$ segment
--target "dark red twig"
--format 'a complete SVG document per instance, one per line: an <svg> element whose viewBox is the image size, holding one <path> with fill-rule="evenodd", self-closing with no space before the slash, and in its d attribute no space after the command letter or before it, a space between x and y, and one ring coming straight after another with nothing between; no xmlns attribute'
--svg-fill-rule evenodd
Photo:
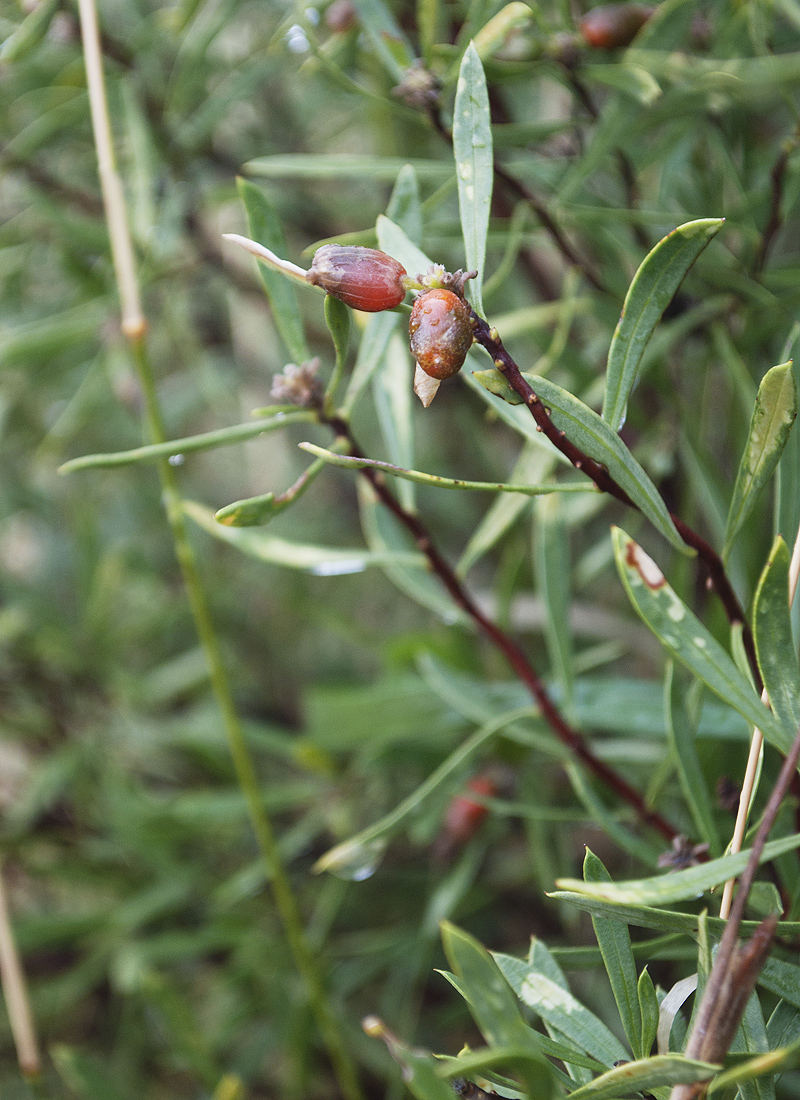
<svg viewBox="0 0 800 1100"><path fill-rule="evenodd" d="M538 705L543 717L561 742L605 785L621 800L632 807L642 821L652 827L670 842L680 833L667 820L648 806L642 796L615 771L595 755L582 735L567 723L550 697L541 679L521 647L496 624L483 613L466 590L449 564L436 547L427 528L419 517L407 511L388 488L383 473L365 467L360 472L370 484L380 500L411 534L420 550L427 558L431 568L455 602L475 623L486 637L501 651L516 674L525 685ZM365 458L353 437L348 424L341 417L320 417L339 436L347 441L351 457Z"/></svg>
<svg viewBox="0 0 800 1100"><path fill-rule="evenodd" d="M488 351L497 369L501 371L513 389L523 400L542 432L575 467L587 475L601 491L608 493L623 504L638 510L637 506L604 466L587 455L568 439L565 432L555 426L546 407L524 377L515 361L505 348L496 329L492 329L486 321L472 311L473 329L476 342ZM696 550L706 572L709 584L719 597L731 624L742 624L743 642L759 692L763 686L757 662L752 632L746 620L744 611L725 571L721 558L708 542L677 516L670 514L677 529L686 544Z"/></svg>

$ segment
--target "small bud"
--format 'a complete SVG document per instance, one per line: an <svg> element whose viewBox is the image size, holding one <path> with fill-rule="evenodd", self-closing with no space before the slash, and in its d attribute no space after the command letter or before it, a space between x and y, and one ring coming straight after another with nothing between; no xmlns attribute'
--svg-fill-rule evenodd
<svg viewBox="0 0 800 1100"><path fill-rule="evenodd" d="M610 50L627 47L655 10L652 7L634 3L613 3L591 9L579 22L579 31L585 42L595 48Z"/></svg>
<svg viewBox="0 0 800 1100"><path fill-rule="evenodd" d="M447 378L458 372L462 366L473 340L469 309L463 300L450 290L436 289L423 294L417 298L412 309L409 327L411 351L419 366L427 375L439 380Z"/></svg>
<svg viewBox="0 0 800 1100"><path fill-rule="evenodd" d="M352 308L367 312L377 312L393 308L400 304L405 296L405 288L401 281L407 273L399 262L379 250L356 246L346 246L333 244L322 246L314 255L312 266L306 277L309 283L317 285Z"/></svg>

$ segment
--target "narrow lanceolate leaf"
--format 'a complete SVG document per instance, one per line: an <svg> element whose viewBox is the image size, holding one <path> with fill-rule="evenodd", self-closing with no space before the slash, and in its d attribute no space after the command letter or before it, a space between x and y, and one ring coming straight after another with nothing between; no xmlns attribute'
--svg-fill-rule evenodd
<svg viewBox="0 0 800 1100"><path fill-rule="evenodd" d="M436 488L455 490L503 492L534 496L563 492L587 492L586 486L571 484L560 485L557 483L537 485L472 481L448 478L419 471L403 468L384 461L340 455L313 444L305 442L299 444L300 448L323 459L327 463L347 469L355 469L370 468L380 470L397 477Z"/></svg>
<svg viewBox="0 0 800 1100"><path fill-rule="evenodd" d="M622 923L598 916L593 916L591 921L609 979L624 1030L634 1055L638 1056L642 1046L642 1023L637 986L637 975L628 928ZM587 848L583 867L585 882L611 882L611 877L602 862Z"/></svg>
<svg viewBox="0 0 800 1100"><path fill-rule="evenodd" d="M406 72L413 64L414 54L411 44L387 5L380 0L353 0L358 19L379 58L389 73L396 79L402 81Z"/></svg>
<svg viewBox="0 0 800 1100"><path fill-rule="evenodd" d="M551 667L564 692L564 702L567 707L571 706L574 687L572 640L569 622L570 594L569 583L570 577L567 530L557 498L551 497L537 502L533 526L534 564L537 587L546 607L545 635Z"/></svg>
<svg viewBox="0 0 800 1100"><path fill-rule="evenodd" d="M777 715L783 725L788 737L792 738L800 724L800 673L794 646L789 606L789 551L781 536L777 536L758 585L754 602L753 624L758 662L773 712Z"/></svg>
<svg viewBox="0 0 800 1100"><path fill-rule="evenodd" d="M774 471L788 438L798 410L798 399L791 361L772 368L766 373L760 384L750 425L748 438L737 475L727 521L722 559L727 558L736 537L754 504L758 494Z"/></svg>
<svg viewBox="0 0 800 1100"><path fill-rule="evenodd" d="M173 458L197 451L209 450L250 440L261 434L297 423L309 423L318 421L318 413L314 410L301 410L293 406L275 407L278 411L261 419L196 435L143 446L130 450L81 456L64 463L57 472L64 474L90 468L105 468L157 461L164 458Z"/></svg>
<svg viewBox="0 0 800 1100"><path fill-rule="evenodd" d="M602 914L636 927L651 929L670 934L674 933L691 936L697 940L699 923L698 915L638 904L623 904L565 890L549 892L547 896L556 900L566 902L585 912ZM716 917L706 917L708 931L719 937L725 927L726 921ZM782 935L794 935L800 933L800 922L781 922ZM741 931L743 935L752 934L758 925L758 921L742 921ZM800 983L796 995L800 998Z"/></svg>
<svg viewBox="0 0 800 1100"><path fill-rule="evenodd" d="M297 480L294 484L278 495L273 492L237 501L217 511L214 516L217 522L229 527L248 527L264 525L281 512L289 507L301 497L326 465L319 457Z"/></svg>
<svg viewBox="0 0 800 1100"><path fill-rule="evenodd" d="M429 258L409 236L401 226L384 215L379 215L376 224L378 247L403 265L409 275L414 276L419 273L425 274L433 263Z"/></svg>
<svg viewBox="0 0 800 1100"><path fill-rule="evenodd" d="M659 1087L687 1084L710 1080L722 1068L717 1065L692 1060L678 1054L659 1055L636 1062L630 1062L610 1070L587 1085L570 1093L570 1100L602 1100L647 1092Z"/></svg>
<svg viewBox="0 0 800 1100"><path fill-rule="evenodd" d="M537 1013L545 1023L606 1067L611 1067L615 1062L629 1057L629 1053L603 1022L568 991L544 975L530 969L515 990L520 999Z"/></svg>
<svg viewBox="0 0 800 1100"><path fill-rule="evenodd" d="M386 566L390 564L423 567L424 559L421 555L410 553L374 552L367 549L344 549L297 543L275 537L268 536L245 529L225 526L217 522L212 511L195 502L184 501L184 510L193 521L213 536L266 563L310 572L320 576L330 576L360 572L371 566Z"/></svg>
<svg viewBox="0 0 800 1100"><path fill-rule="evenodd" d="M343 404L343 414L348 418L375 371L381 364L390 339L399 321L398 315L390 311L385 311L369 316L359 347L355 364L348 383Z"/></svg>
<svg viewBox="0 0 800 1100"><path fill-rule="evenodd" d="M747 864L751 851L746 851L728 855L682 871L672 872L649 878L615 883L587 882L571 879L556 880L559 889L622 905L662 905L698 897L706 891L740 874ZM783 853L800 847L800 834L794 834L766 844L759 862L763 863Z"/></svg>
<svg viewBox="0 0 800 1100"><path fill-rule="evenodd" d="M656 1040L659 1021L659 1015L660 1011L658 997L652 980L646 967L638 978L637 989L642 1025L642 1036L640 1054L641 1058L647 1058L650 1054L653 1045Z"/></svg>
<svg viewBox="0 0 800 1100"><path fill-rule="evenodd" d="M477 1026L490 1046L507 1045L540 1052L536 1032L524 1022L518 1002L508 982L489 952L474 938L446 920L441 926L442 941L447 959L458 980L458 987L466 998Z"/></svg>
<svg viewBox="0 0 800 1100"><path fill-rule="evenodd" d="M405 164L398 174L385 215L394 223L401 228L412 242L419 245L422 238L422 215L418 177L412 164Z"/></svg>
<svg viewBox="0 0 800 1100"><path fill-rule="evenodd" d="M471 1079L475 1076L486 1076L488 1071L515 1072L524 1084L527 1095L542 1100L549 1100L561 1095L553 1068L542 1055L520 1047L499 1046L462 1053L458 1058L448 1059L438 1067L439 1074L452 1080L461 1077Z"/></svg>
<svg viewBox="0 0 800 1100"><path fill-rule="evenodd" d="M478 277L468 285L468 294L477 312L483 314L482 287L493 178L493 158L490 111L486 82L482 64L475 46L471 42L465 53L461 64L454 107L453 128L453 145L457 171L460 217L466 256L466 268L478 270Z"/></svg>
<svg viewBox="0 0 800 1100"><path fill-rule="evenodd" d="M696 745L696 732L689 718L685 702L685 684L679 681L674 662L669 661L665 680L664 699L666 728L674 762L677 769L682 790L689 806L698 833L704 842L709 844L712 854L718 854L720 847L719 837L713 814L710 796L706 785Z"/></svg>
<svg viewBox="0 0 800 1100"><path fill-rule="evenodd" d="M793 738L787 734L779 720L763 705L746 677L738 669L730 656L671 588L660 569L635 541L619 528L612 528L612 534L617 567L624 586L635 609L670 654L687 667L713 691L751 723L762 730L767 740L785 753L789 751Z"/></svg>
<svg viewBox="0 0 800 1100"><path fill-rule="evenodd" d="M294 286L291 281L265 264L258 261L259 272L269 300L275 324L293 360L299 364L309 359L309 352ZM280 256L286 256L285 242L276 211L261 189L240 177L237 181L238 191L246 209L250 236Z"/></svg>
<svg viewBox="0 0 800 1100"><path fill-rule="evenodd" d="M603 419L617 432L625 421L628 399L635 383L640 362L646 346L665 309L691 266L724 222L724 218L696 220L680 226L660 241L644 260L629 288L609 352L605 395L602 412Z"/></svg>
<svg viewBox="0 0 800 1100"><path fill-rule="evenodd" d="M675 528L664 501L655 486L620 438L601 417L572 394L546 379L530 374L522 374L550 412L553 423L579 448L607 468L609 473L653 524L674 547L685 553L691 553ZM488 390L511 404L522 404L522 399L511 387L502 372L496 369L474 372L474 377Z"/></svg>

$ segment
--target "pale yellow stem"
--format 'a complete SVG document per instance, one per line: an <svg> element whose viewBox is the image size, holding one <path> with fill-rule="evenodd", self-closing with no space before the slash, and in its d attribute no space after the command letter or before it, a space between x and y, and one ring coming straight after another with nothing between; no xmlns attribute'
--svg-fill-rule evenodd
<svg viewBox="0 0 800 1100"><path fill-rule="evenodd" d="M747 826L750 805L761 752L763 744L763 733L755 727L751 742L734 830L730 845L731 854L741 851ZM789 607L793 603L800 573L800 533L799 531L793 549L789 573ZM735 879L730 879L725 884L720 909L720 918L727 919L730 913L735 883ZM769 696L765 687L760 698L764 704L769 706Z"/></svg>
<svg viewBox="0 0 800 1100"><path fill-rule="evenodd" d="M24 975L16 947L10 920L2 874L0 872L0 976L18 1061L22 1074L27 1078L37 1078L40 1073L40 1055Z"/></svg>

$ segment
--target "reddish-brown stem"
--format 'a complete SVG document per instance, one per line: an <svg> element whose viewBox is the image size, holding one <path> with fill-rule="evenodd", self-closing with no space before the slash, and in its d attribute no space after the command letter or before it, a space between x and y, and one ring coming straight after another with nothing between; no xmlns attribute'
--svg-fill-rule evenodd
<svg viewBox="0 0 800 1100"><path fill-rule="evenodd" d="M503 654L518 677L525 685L540 708L541 714L558 738L586 767L597 778L622 800L633 808L641 820L652 827L671 842L679 833L668 821L647 805L641 794L594 754L583 736L567 723L550 697L541 679L521 647L495 623L482 612L464 587L452 568L436 547L427 528L418 516L406 510L388 488L381 472L365 467L360 472L370 484L379 499L410 533L432 569L457 605L465 612L481 631ZM342 418L321 416L321 420L348 443L349 453L354 457L365 457L353 438L348 424Z"/></svg>
<svg viewBox="0 0 800 1100"><path fill-rule="evenodd" d="M605 467L582 451L553 422L549 412L504 346L496 330L490 328L487 322L472 312L474 338L491 356L494 363L526 405L541 431L576 468L586 474L600 489L629 507L639 509ZM743 643L759 693L763 686L758 666L752 632L745 618L744 611L725 571L722 560L709 543L678 517L671 513L674 524L684 542L695 550L706 571L709 585L719 596L731 624L741 624Z"/></svg>

